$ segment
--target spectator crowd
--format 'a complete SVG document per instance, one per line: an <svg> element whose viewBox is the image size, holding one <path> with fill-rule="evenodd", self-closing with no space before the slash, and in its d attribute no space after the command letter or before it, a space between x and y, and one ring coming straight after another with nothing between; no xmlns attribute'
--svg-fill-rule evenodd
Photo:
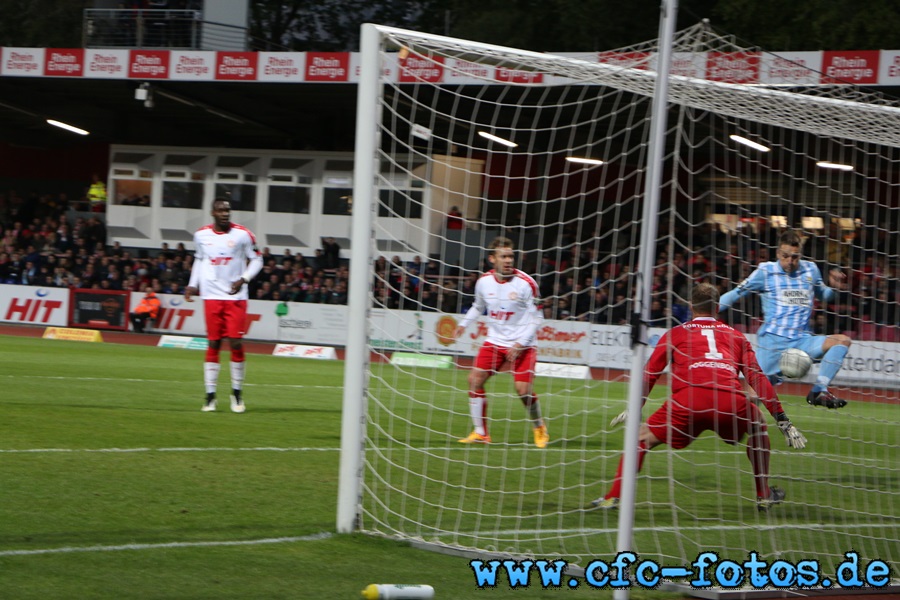
<svg viewBox="0 0 900 600"><path fill-rule="evenodd" d="M13 191L0 193L0 283L49 287L94 288L144 292L149 286L155 293L181 294L189 280L193 257L181 242L173 248L166 244L156 251L130 250L108 242L103 215L71 211L66 194L21 196ZM629 324L633 312L638 253L636 233L627 226L580 239L573 227L566 228L552 248L521 253L521 269L534 276L539 288L545 318L617 325ZM832 304L816 311L811 328L817 334L850 332L854 338L900 341L900 242L889 226L848 232L835 229L807 237L803 258L816 261L824 272L835 266L847 274L847 285ZM688 319L687 298L693 283L711 283L724 293L746 278L760 262L771 260L779 231L761 224L752 231L726 232L714 224L660 232L652 278L649 325L667 328ZM459 314L471 307L475 283L483 270L467 272L434 256L405 262L398 256L376 258L371 296L374 307ZM263 249L264 267L250 285L251 299L285 302L348 304L349 264L340 257L341 248L334 238L324 237L313 257L285 250L280 256ZM724 318L741 330L754 332L762 313L755 296L732 308Z"/></svg>
<svg viewBox="0 0 900 600"><path fill-rule="evenodd" d="M173 249L166 243L152 255L146 250L133 251L121 247L118 242L108 243L103 215L71 211L66 195L32 195L25 197L11 191L0 194L0 283L65 288L93 288L144 292L148 287L156 293L181 294L189 281L194 256L179 242ZM251 298L263 300L347 304L348 267L340 264L340 248L332 238L326 238L314 257L307 258L287 252L277 257L264 250L264 268L251 284Z"/></svg>

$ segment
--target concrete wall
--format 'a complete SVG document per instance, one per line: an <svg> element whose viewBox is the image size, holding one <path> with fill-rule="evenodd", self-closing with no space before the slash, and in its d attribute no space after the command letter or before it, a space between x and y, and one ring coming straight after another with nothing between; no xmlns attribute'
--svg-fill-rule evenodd
<svg viewBox="0 0 900 600"><path fill-rule="evenodd" d="M249 0L204 0L203 18L205 22L202 35L201 49L206 50L246 50L246 36L245 31L249 24Z"/></svg>

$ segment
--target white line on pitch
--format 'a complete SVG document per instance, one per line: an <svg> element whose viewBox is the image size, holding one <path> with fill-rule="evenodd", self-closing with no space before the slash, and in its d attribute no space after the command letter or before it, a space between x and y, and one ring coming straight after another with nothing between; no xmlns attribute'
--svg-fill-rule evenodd
<svg viewBox="0 0 900 600"><path fill-rule="evenodd" d="M240 452L244 451L259 452L329 452L340 451L339 447L330 448L292 447L283 448L277 447L254 447L238 448L216 447L172 447L168 448L111 448L89 449L54 448L19 449L0 449L0 453L124 453L159 452Z"/></svg>
<svg viewBox="0 0 900 600"><path fill-rule="evenodd" d="M90 381L132 383L144 383L185 384L194 383L194 381L181 381L168 379L164 380L153 379L133 378L95 377L80 377L58 376L34 375L4 375L3 377L9 379L32 379L53 380L76 381ZM278 387L308 389L343 389L343 386L300 385L296 384L284 384L262 383L258 384L245 382L243 386L260 387Z"/></svg>
<svg viewBox="0 0 900 600"><path fill-rule="evenodd" d="M102 453L189 452L340 452L340 447L242 447L238 448L220 447L167 447L159 448L138 447L134 448L48 448L0 449L0 454ZM596 459L618 456L621 450L615 449L602 450L598 449L546 448L539 451L532 448L529 442L519 444L508 444L505 450L509 451L514 450L543 454L556 453L587 454ZM401 446L379 447L369 449L387 453L416 451L423 452L441 452L450 451L457 453L469 452L471 447L463 446L449 445L424 447ZM683 451L683 456L696 455L743 455L744 452L733 450L708 450L692 449ZM871 457L855 457L856 462L872 463L879 464L886 459ZM802 455L808 458L827 458L834 455L807 452ZM776 454L793 454L786 450L776 450Z"/></svg>
<svg viewBox="0 0 900 600"><path fill-rule="evenodd" d="M315 534L304 536L273 538L267 538L255 540L227 541L201 542L175 542L152 544L132 544L109 546L66 547L29 550L18 550L0 551L0 557L9 556L20 556L65 553L88 552L105 552L181 548L256 545L313 541L331 538L333 534L328 532L322 532Z"/></svg>
<svg viewBox="0 0 900 600"><path fill-rule="evenodd" d="M773 530L784 531L786 526L782 524L772 525L748 526L748 524L732 525L719 525L706 524L697 526L634 527L634 532L659 532L676 533L689 530L709 530L722 531L745 530L749 528L755 530ZM570 534L596 535L607 534L615 534L619 531L615 528L608 528L604 529L541 529L489 531L484 533L484 537L497 537L505 535L526 535L555 534L559 535ZM882 523L825 524L817 523L804 524L791 523L790 529L822 530L843 529L883 528L886 524ZM482 537L478 532L461 532L438 534L438 537L468 535Z"/></svg>
<svg viewBox="0 0 900 600"><path fill-rule="evenodd" d="M147 447L121 448L37 448L15 449L0 449L0 454L25 453L132 453L155 452L239 452L243 451L258 452L329 452L340 451L340 447L174 447L152 448ZM368 447L369 449L384 452L407 452L411 451L432 452L451 450L455 452L465 452L471 449L465 446L448 445L425 447L402 446ZM594 449L586 450L558 448L541 449L540 453L580 453L596 455L617 456L621 451L617 449L606 450ZM531 444L527 443L508 444L506 448L498 451L511 450L532 450ZM737 451L716 451L690 450L696 454L745 454Z"/></svg>

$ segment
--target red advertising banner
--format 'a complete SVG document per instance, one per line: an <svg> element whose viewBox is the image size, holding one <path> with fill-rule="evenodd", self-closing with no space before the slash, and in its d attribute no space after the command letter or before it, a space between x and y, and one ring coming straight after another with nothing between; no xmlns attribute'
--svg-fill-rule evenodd
<svg viewBox="0 0 900 600"><path fill-rule="evenodd" d="M878 83L879 63L880 51L825 51L822 64L823 72L823 83L874 84Z"/></svg>
<svg viewBox="0 0 900 600"><path fill-rule="evenodd" d="M94 79L128 79L151 80L333 83L358 81L359 52L242 52L191 50L72 49L0 47L0 77L60 77ZM672 57L670 75L703 78L713 81L743 84L762 83L808 85L843 83L866 85L897 85L900 78L900 50L868 50L771 53L743 52L675 52ZM492 71L494 82L539 85L555 82L544 74L523 69L496 68L461 60L411 54L392 54L385 62L385 76L400 83L460 83L489 80ZM658 57L655 53L642 52L602 52L594 54L598 63L653 70ZM561 53L584 61L586 53Z"/></svg>
<svg viewBox="0 0 900 600"><path fill-rule="evenodd" d="M333 53L307 52L306 59L305 80L312 82L345 82L349 80L349 53Z"/></svg>
<svg viewBox="0 0 900 600"><path fill-rule="evenodd" d="M402 83L410 83L421 82L438 83L442 81L444 69L443 64L443 57L428 58L415 54L408 55L399 59L399 74L398 81Z"/></svg>
<svg viewBox="0 0 900 600"><path fill-rule="evenodd" d="M130 56L128 78L151 79L169 79L169 67L170 53L167 51L132 50Z"/></svg>
<svg viewBox="0 0 900 600"><path fill-rule="evenodd" d="M257 72L258 54L254 52L217 52L215 79L219 80L242 81L255 81L257 78Z"/></svg>
<svg viewBox="0 0 900 600"><path fill-rule="evenodd" d="M759 75L760 57L759 53L743 52L726 53L710 52L707 58L706 78L711 81L716 81L739 84L750 84L759 82Z"/></svg>
<svg viewBox="0 0 900 600"><path fill-rule="evenodd" d="M45 53L44 72L45 76L66 77L81 77L84 73L84 49L64 49L48 48Z"/></svg>

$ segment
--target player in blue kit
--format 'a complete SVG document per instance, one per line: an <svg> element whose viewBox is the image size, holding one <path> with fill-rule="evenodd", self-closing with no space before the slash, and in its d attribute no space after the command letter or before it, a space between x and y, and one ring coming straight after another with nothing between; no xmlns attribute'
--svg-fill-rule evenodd
<svg viewBox="0 0 900 600"><path fill-rule="evenodd" d="M844 334L813 335L809 328L815 299L828 302L836 296L835 288L840 289L847 277L836 268L829 271L829 286L825 284L818 266L811 261L801 259L801 238L795 231L788 231L780 235L776 261L762 262L752 274L735 288L721 297L719 311L726 310L742 298L752 293L760 293L764 320L757 333L757 358L764 373L776 384L781 376L779 362L782 352L789 348L797 348L804 351L814 360L822 364L815 384L807 395L807 403L834 409L844 407L848 402L837 398L827 389L839 370L851 344L850 338Z"/></svg>

